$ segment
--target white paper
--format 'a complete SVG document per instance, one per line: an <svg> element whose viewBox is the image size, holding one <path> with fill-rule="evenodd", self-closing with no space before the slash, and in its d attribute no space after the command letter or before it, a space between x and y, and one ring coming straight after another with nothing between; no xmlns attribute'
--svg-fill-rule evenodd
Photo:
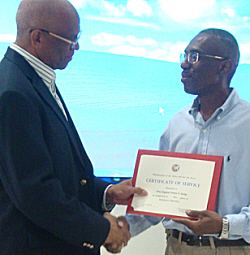
<svg viewBox="0 0 250 255"><path fill-rule="evenodd" d="M163 214L176 216L187 217L185 213L186 209L199 210L206 210L209 197L215 164L215 162L202 160L162 156L148 155L142 155L140 159L135 186L143 188L148 191L148 196L144 197L135 195L131 204L135 211L148 212L158 214Z"/></svg>

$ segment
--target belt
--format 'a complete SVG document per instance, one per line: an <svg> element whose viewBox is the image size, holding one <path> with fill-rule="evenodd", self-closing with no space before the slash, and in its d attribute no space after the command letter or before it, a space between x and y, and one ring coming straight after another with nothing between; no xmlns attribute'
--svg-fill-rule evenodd
<svg viewBox="0 0 250 255"><path fill-rule="evenodd" d="M171 236L178 239L180 235L182 236L181 239L181 241L186 243L187 245L194 246L211 246L211 242L209 236L195 236L187 234L178 230L173 229L172 232ZM250 243L247 243L244 239L232 240L224 239L226 240L221 240L213 237L213 239L215 247L224 246L250 246Z"/></svg>

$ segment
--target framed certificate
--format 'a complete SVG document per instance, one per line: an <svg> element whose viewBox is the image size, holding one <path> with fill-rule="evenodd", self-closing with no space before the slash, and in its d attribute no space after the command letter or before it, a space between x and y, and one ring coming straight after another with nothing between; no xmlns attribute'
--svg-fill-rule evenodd
<svg viewBox="0 0 250 255"><path fill-rule="evenodd" d="M214 210L215 206L223 160L223 156L218 156L195 154L146 150L139 150L138 153L132 182L132 186L144 188L149 194L144 197L136 195L131 196L127 209L127 213L142 214L147 215L164 217L169 218L188 217L185 212L187 209L194 210Z"/></svg>

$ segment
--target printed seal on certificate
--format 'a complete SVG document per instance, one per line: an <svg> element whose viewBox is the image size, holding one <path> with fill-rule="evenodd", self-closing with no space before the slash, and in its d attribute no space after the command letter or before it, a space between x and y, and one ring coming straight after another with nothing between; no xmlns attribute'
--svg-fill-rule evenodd
<svg viewBox="0 0 250 255"><path fill-rule="evenodd" d="M196 210L214 210L216 201L223 161L223 156L184 153L148 150L139 150L137 157L132 181L132 185L136 187L140 187L148 191L148 195L144 197L135 194L130 199L127 209L127 213L141 214L145 215L165 217L167 218L188 217L185 212L187 209Z"/></svg>

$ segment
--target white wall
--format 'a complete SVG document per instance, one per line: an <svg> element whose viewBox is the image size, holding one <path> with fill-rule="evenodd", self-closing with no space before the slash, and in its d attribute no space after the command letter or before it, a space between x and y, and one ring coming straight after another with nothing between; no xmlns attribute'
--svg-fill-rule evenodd
<svg viewBox="0 0 250 255"><path fill-rule="evenodd" d="M165 239L165 232L164 228L160 222L157 226L154 226L150 228L144 232L133 238L131 238L127 246L123 248L123 250L118 254L123 255L164 255L165 253L165 248L166 244ZM120 216L125 214L126 208L126 206L116 206L111 213L112 214L116 216ZM107 252L107 251L103 246L101 249L101 255L111 255L112 253Z"/></svg>

